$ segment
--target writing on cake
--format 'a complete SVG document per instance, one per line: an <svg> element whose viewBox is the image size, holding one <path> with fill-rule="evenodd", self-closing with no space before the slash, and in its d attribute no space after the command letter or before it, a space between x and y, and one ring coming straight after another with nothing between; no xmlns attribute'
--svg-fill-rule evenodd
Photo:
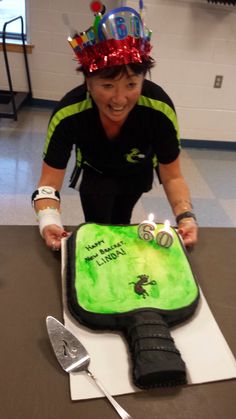
<svg viewBox="0 0 236 419"><path fill-rule="evenodd" d="M123 255L126 255L126 252L123 247L125 244L122 240L109 246L105 247L105 243L104 239L94 243L90 245L85 246L85 249L89 252L95 249L97 250L96 253L91 254L85 257L84 259L86 262L90 262L94 260L95 260L97 265L100 266L113 260L113 261L117 259L119 257Z"/></svg>

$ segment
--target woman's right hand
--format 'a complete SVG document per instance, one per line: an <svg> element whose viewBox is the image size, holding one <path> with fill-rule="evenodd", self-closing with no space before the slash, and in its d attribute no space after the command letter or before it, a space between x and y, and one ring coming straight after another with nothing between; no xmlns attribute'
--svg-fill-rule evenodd
<svg viewBox="0 0 236 419"><path fill-rule="evenodd" d="M62 228L55 224L52 224L45 226L42 233L47 246L53 250L54 251L59 251L61 248L61 239L69 236L71 234L70 233L65 231L64 228Z"/></svg>
<svg viewBox="0 0 236 419"><path fill-rule="evenodd" d="M55 251L61 249L61 240L63 237L67 237L70 233L65 232L62 223L61 219L60 206L60 197L59 200L51 196L44 197L43 199L37 199L34 203L34 207L37 217L39 225L40 233L44 239L48 247ZM57 169L50 166L47 163L43 162L41 176L37 187L46 187L53 188L55 192L59 192L62 186L65 174L66 169Z"/></svg>

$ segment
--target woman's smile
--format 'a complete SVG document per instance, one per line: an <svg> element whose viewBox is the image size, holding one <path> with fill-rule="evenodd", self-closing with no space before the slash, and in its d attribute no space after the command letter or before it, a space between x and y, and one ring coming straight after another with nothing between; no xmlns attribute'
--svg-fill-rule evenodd
<svg viewBox="0 0 236 419"><path fill-rule="evenodd" d="M126 119L129 113L135 105L141 93L144 76L141 74L136 74L129 70L128 72L115 78L104 78L97 76L87 79L87 85L91 95L97 106L102 120L108 119L114 122L123 123Z"/></svg>

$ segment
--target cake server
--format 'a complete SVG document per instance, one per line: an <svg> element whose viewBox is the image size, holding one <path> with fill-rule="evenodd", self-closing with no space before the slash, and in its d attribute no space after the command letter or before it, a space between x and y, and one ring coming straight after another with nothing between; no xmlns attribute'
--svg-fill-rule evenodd
<svg viewBox="0 0 236 419"><path fill-rule="evenodd" d="M85 348L75 335L74 335L60 322L55 318L51 316L47 316L46 321L47 329L49 337L57 359L61 366L67 373L84 371L92 378L99 388L111 403L113 407L122 419L133 419L116 401L109 393L93 374L92 374L88 368L90 361L90 356Z"/></svg>

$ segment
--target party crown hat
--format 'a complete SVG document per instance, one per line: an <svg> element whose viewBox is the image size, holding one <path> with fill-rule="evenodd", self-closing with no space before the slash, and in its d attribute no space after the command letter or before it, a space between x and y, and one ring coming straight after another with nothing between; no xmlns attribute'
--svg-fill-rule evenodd
<svg viewBox="0 0 236 419"><path fill-rule="evenodd" d="M73 49L78 60L86 75L97 70L123 64L136 63L140 63L149 58L151 47L150 42L151 32L144 24L142 16L143 6L143 1L139 1L140 14L135 9L128 7L122 7L114 9L105 14L105 6L100 1L93 1L90 6L95 16L93 25L83 32L75 33L67 39Z"/></svg>

